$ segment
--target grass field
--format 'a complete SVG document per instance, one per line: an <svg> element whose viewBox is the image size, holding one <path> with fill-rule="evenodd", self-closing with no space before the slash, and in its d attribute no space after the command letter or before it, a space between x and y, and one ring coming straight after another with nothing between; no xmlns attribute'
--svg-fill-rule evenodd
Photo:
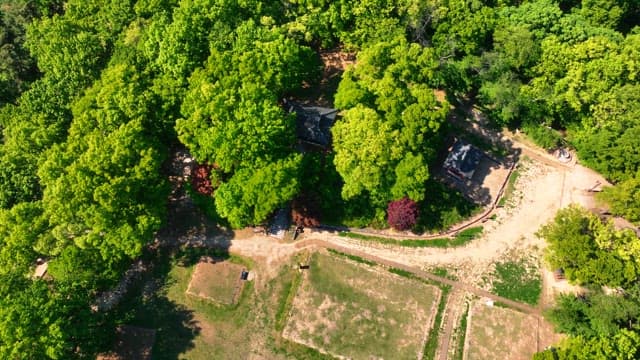
<svg viewBox="0 0 640 360"><path fill-rule="evenodd" d="M497 263L495 268L492 292L498 295L512 300L525 302L534 306L538 303L542 290L542 281L539 269L535 263L531 260L524 258L518 261L509 261Z"/></svg>
<svg viewBox="0 0 640 360"><path fill-rule="evenodd" d="M414 239L400 240L391 238L387 238L351 232L340 232L339 236L347 237L384 244L406 247L427 247L446 248L463 246L482 235L483 230L483 226L476 226L467 228L461 231L452 238L419 239Z"/></svg>
<svg viewBox="0 0 640 360"><path fill-rule="evenodd" d="M498 359L521 360L529 360L537 350L538 344L538 321L536 317L505 308L499 307L490 307L479 301L471 305L467 320L468 324L467 328L465 352L464 360L491 360Z"/></svg>
<svg viewBox="0 0 640 360"><path fill-rule="evenodd" d="M235 304L221 304L187 294L186 290L201 257L226 258L225 262L257 272L256 277L262 276L250 259L200 249L191 254L163 255L164 259L158 259L154 272L143 279L136 293L126 299L119 308L124 323L156 330L155 343L153 347L152 358L157 360L168 359L204 360L215 359L246 359L250 357L273 360L297 359L304 360L323 360L331 358L310 348L288 341L280 336L284 323L286 310L295 295L301 274L292 266L302 260L295 256L281 268L278 276L257 286L253 281L246 282Z"/></svg>
<svg viewBox="0 0 640 360"><path fill-rule="evenodd" d="M316 253L312 258L309 271L305 276L292 303L292 308L283 333L284 337L331 354L356 359L414 359L421 355L440 297L440 290L436 287L392 274L380 268L365 265L322 253Z"/></svg>
<svg viewBox="0 0 640 360"><path fill-rule="evenodd" d="M254 295L253 283L247 281L236 305L223 305L195 296L188 295L186 292L200 256L185 263L175 260L169 260L158 265L153 277L147 280L141 291L143 295L129 300L129 324L157 330L152 356L153 359L237 359L247 358L250 347L246 346L246 342L254 328L256 313L250 300ZM251 268L250 260L232 256L224 261L232 263L230 267ZM143 290L150 285L151 290ZM240 276L234 272L233 276Z"/></svg>

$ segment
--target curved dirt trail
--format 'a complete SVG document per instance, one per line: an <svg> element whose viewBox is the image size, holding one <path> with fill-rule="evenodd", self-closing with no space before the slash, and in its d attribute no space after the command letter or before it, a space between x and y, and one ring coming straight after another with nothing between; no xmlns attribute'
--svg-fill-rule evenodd
<svg viewBox="0 0 640 360"><path fill-rule="evenodd" d="M297 243L280 243L274 240L269 241L269 238L258 237L260 238L248 240L233 240L230 250L244 255L251 255L255 250L278 249L281 256L289 252L289 255L302 250L316 247L329 248L344 253L360 257L387 267L399 269L410 272L419 277L435 281L450 286L454 289L460 289L472 293L481 297L487 298L504 303L509 306L530 314L540 315L540 310L529 305L504 298L461 281L453 280L433 274L411 265L401 262L391 260L387 258L374 255L367 252L355 249L349 246L342 246L330 241L314 238L303 240ZM256 247L256 242L271 243L269 246Z"/></svg>
<svg viewBox="0 0 640 360"><path fill-rule="evenodd" d="M482 237L460 248L413 248L379 244L374 242L338 236L334 231L307 230L296 243L286 243L263 236L253 236L231 241L230 251L263 260L268 277L276 276L279 266L297 252L318 247L330 248L367 259L388 266L405 270L425 279L429 279L452 286L452 294L461 299L468 293L501 302L521 311L540 317L546 290L545 285L541 305L535 307L500 297L478 287L481 279L496 261L511 253L526 255L538 252L546 246L544 241L536 237L535 233L554 216L559 209L575 202L587 208L595 207L593 195L589 190L600 184L605 186L609 184L600 174L575 163L563 164L545 152L521 142L514 134L491 133L487 135L486 131L482 135L508 141L514 149L519 149L521 160L525 156L529 158L519 178L513 206L495 210L496 220L490 220L483 224L485 231ZM454 301L447 305L437 353L439 359L447 359L452 333L456 326L459 304ZM435 275L425 269L444 267L454 270L459 281L455 281Z"/></svg>
<svg viewBox="0 0 640 360"><path fill-rule="evenodd" d="M510 252L527 253L544 248L545 242L534 235L539 228L553 217L557 210L572 203L579 203L586 207L592 207L593 197L584 193L598 182L606 184L605 180L596 173L579 165L565 166L552 166L533 160L523 172L518 182L517 201L514 207L497 209L497 219L484 224L485 234L464 247L446 249L440 248L409 248L386 245L339 236L335 232L306 230L298 242L288 243L264 236L241 236L231 241L229 250L256 259L263 265L266 279L276 276L280 266L298 252L319 247L330 248L367 259L383 265L402 269L423 278L429 279L452 286L451 298L456 293L461 300L467 293L501 302L515 309L540 317L542 305L535 307L500 297L478 287L479 279L490 268L491 264ZM461 309L453 297L447 303L437 353L438 359L446 359L449 355L452 338ZM454 268L460 281L455 281L435 275L425 270L436 266Z"/></svg>

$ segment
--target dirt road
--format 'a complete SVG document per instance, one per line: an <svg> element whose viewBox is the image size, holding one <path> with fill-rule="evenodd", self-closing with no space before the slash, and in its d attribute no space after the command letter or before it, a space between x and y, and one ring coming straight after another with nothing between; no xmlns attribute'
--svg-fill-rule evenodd
<svg viewBox="0 0 640 360"><path fill-rule="evenodd" d="M290 243L254 234L249 231L236 232L233 239L229 240L230 235L209 236L207 232L198 238L199 244L214 246L225 244L229 246L229 251L253 258L261 267L257 282L276 276L281 265L301 250L319 247L326 247L374 261L381 264L411 272L417 276L450 285L454 294L471 293L481 297L501 302L511 307L539 317L542 309L513 301L495 295L483 288L483 279L491 270L494 263L506 256L521 256L525 254L540 254L545 245L535 234L541 226L549 221L559 209L573 203L578 203L588 208L593 207L593 195L587 191L598 183L607 184L606 180L598 174L575 163L564 164L545 152L520 140L516 134L494 132L473 122L468 122L463 126L493 141L504 142L517 151L522 164L521 172L511 204L495 211L496 218L483 224L485 230L483 236L462 247L456 248L411 248L379 244L351 238L341 237L335 232L325 231L306 231L298 242ZM445 324L438 353L441 359L446 358L451 334L455 327L455 304L450 305L445 316ZM434 275L428 270L436 267L444 267L452 271L459 280L455 281ZM546 283L543 292L543 299L548 299L548 287ZM184 241L189 242L197 237L186 236ZM523 162L525 155L529 160Z"/></svg>
<svg viewBox="0 0 640 360"><path fill-rule="evenodd" d="M254 236L232 241L230 250L252 257L262 259L270 276L275 276L278 266L293 254L303 249L318 247L326 247L357 256L388 266L408 271L418 276L452 286L453 294L463 294L467 292L503 303L513 308L540 317L541 310L552 297L548 277L544 277L542 302L540 306L534 307L497 296L482 288L482 280L492 268L492 264L508 255L540 254L546 243L535 235L539 228L550 220L560 208L575 202L589 208L594 206L593 194L586 191L598 183L607 184L606 180L596 173L575 163L563 164L544 152L520 143L512 138L512 145L521 149L521 155L525 155L530 159L523 164L512 203L504 208L496 210L496 219L484 223L484 236L461 248L410 248L386 245L338 236L337 232L323 231L306 231L298 243L281 243L274 239ZM438 351L439 359L446 359L452 333L457 325L455 304L448 306ZM434 275L427 270L435 267L445 267L453 270L459 282Z"/></svg>

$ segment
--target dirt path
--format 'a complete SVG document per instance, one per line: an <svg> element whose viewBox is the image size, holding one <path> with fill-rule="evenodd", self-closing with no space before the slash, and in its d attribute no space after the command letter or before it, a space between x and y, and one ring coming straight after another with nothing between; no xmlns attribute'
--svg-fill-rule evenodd
<svg viewBox="0 0 640 360"><path fill-rule="evenodd" d="M420 277L452 286L451 298L445 312L445 320L438 350L439 358L445 359L449 351L452 333L462 307L458 302L467 292L481 297L498 301L518 310L540 317L542 307L534 307L497 296L482 288L482 279L495 261L509 253L524 254L543 249L546 243L535 236L536 231L553 217L557 210L572 203L579 203L588 208L593 207L593 195L586 191L598 183L609 184L600 175L573 162L564 164L545 152L521 141L517 134L499 133L478 125L480 121L461 121L469 130L494 141L508 143L510 148L518 150L521 161L526 155L529 159L516 185L515 199L511 205L494 211L496 218L483 224L485 230L483 236L460 248L408 248L343 237L332 231L305 231L299 242L289 243L244 231L236 232L234 238L229 240L233 234L215 232L199 225L197 234L185 231L186 235L178 239L173 232L166 236L180 243L192 243L208 246L228 246L230 251L252 258L260 265L256 285L276 276L280 267L295 254L302 250L317 247L326 247L410 272ZM435 267L445 267L453 271L460 281L455 281L435 275L426 270ZM549 298L548 278L544 277L543 299ZM188 216L175 217L180 220Z"/></svg>
<svg viewBox="0 0 640 360"><path fill-rule="evenodd" d="M436 358L446 359L450 353L454 331L464 306L459 303L467 292L480 297L503 303L510 307L541 318L542 309L553 299L554 285L548 276L543 277L543 295L539 306L535 307L500 297L480 288L484 277L494 263L508 254L525 254L541 251L546 245L544 241L536 237L535 233L554 216L557 210L575 202L589 208L594 207L593 193L586 192L598 183L607 184L604 178L591 170L574 163L564 164L542 151L520 143L516 138L510 138L513 147L521 149L520 156L526 155L530 160L526 161L516 186L513 203L509 206L495 210L496 218L483 224L485 229L483 236L460 248L406 248L343 237L332 231L305 231L300 241L293 244L281 243L272 238L252 237L245 240L233 240L230 249L251 257L257 257L263 260L271 276L275 276L276 267L297 251L318 246L331 248L348 254L355 255L388 266L408 271L420 277L452 286L452 291L445 312ZM452 270L460 280L455 281L434 275L427 270L435 267L445 267Z"/></svg>
<svg viewBox="0 0 640 360"><path fill-rule="evenodd" d="M550 171L544 167L531 167L520 181L530 188L522 193L521 206L511 209L504 208L497 210L497 219L484 224L485 234L480 238L463 247L455 248L412 248L384 245L357 239L338 237L334 233L323 231L304 234L309 238L317 238L391 260L401 259L408 264L418 267L435 266L450 267L454 269L458 278L465 279L471 277L480 270L484 271L488 265L508 251L517 248L541 247L545 244L534 235L536 231L553 216L558 207L561 191L559 185L562 175L556 171ZM472 267L481 268L476 272ZM537 186L531 186L533 182Z"/></svg>
<svg viewBox="0 0 640 360"><path fill-rule="evenodd" d="M443 319L442 333L440 333L438 346L435 358L442 360L447 360L452 353L451 350L451 341L453 337L453 333L461 314L464 310L463 306L465 295L464 291L457 289L449 293Z"/></svg>
<svg viewBox="0 0 640 360"><path fill-rule="evenodd" d="M526 304L510 300L491 293L460 281L453 280L430 273L414 266L371 254L348 246L343 246L335 242L316 238L306 239L293 244L285 243L280 243L269 238L260 236L252 239L242 240L233 240L229 251L240 253L242 255L256 257L255 250L261 251L268 248L275 251L281 255L287 254L289 256L298 251L309 248L316 247L328 248L351 255L357 256L367 260L372 261L384 266L404 270L422 278L435 281L452 287L453 290L458 289L466 291L481 297L486 298L503 303L509 306L529 314L540 315L539 309ZM264 246L256 247L256 243L271 244Z"/></svg>

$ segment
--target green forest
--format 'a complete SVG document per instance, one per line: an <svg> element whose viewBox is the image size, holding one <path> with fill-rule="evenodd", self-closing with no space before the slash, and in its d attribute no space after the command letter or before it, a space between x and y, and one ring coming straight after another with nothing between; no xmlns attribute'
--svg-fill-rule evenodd
<svg viewBox="0 0 640 360"><path fill-rule="evenodd" d="M294 199L314 204L313 215L325 223L385 227L389 203L408 199L418 204L421 213L415 228L421 231L446 227L473 210L431 177L450 125L446 121L451 107L470 100L482 108L494 126L521 130L546 150L563 146L575 149L581 162L599 172L616 185L601 193L613 213L640 223L640 3L630 0L141 0L0 0L0 359L91 358L109 346L117 315L90 311L96 294L115 285L133 260L138 259L167 220L167 199L171 189L164 169L173 149L184 146L203 167L212 192L205 204L222 226L237 228L263 223L277 208ZM552 317L570 337L558 350L537 354L541 359L634 358L640 354L638 240L612 230L574 209L540 232L551 240L573 231L580 246L549 255L558 265L574 257L584 260L564 265L570 277L579 283L626 288L629 296L615 299L596 294L588 299L565 298ZM321 51L335 48L355 56L355 64L344 71L332 101L342 116L332 130L333 145L330 151L299 153L294 118L282 105L283 99L301 98L306 88L319 86L322 70ZM31 275L37 258L48 258L51 280L34 279ZM435 90L446 92L446 99L437 99ZM620 272L605 272L613 263ZM603 236L616 246L602 245Z"/></svg>

